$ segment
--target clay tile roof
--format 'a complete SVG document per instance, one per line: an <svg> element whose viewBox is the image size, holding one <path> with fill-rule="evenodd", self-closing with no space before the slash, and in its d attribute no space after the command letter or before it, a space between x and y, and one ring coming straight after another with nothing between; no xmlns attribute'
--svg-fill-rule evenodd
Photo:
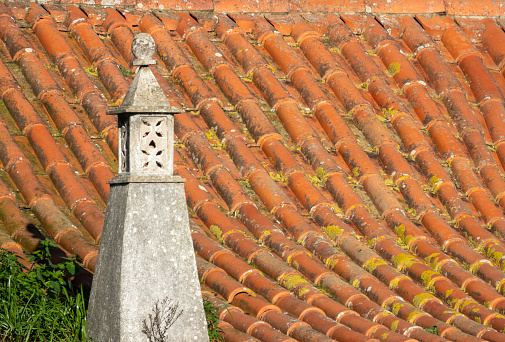
<svg viewBox="0 0 505 342"><path fill-rule="evenodd" d="M151 68L171 104L186 110L176 116L176 173L186 179L186 192L198 269L204 295L218 307L221 331L226 341L504 341L505 320L505 98L505 21L501 18L503 1L407 1L245 0L125 1L117 8L59 3L39 5L13 1L0 2L0 246L20 253L33 251L44 235L51 238L67 253L76 254L86 269L94 271L109 188L107 183L117 172L117 121L105 111L120 104L133 78L131 43L135 32L151 33L157 45L157 66Z"/></svg>

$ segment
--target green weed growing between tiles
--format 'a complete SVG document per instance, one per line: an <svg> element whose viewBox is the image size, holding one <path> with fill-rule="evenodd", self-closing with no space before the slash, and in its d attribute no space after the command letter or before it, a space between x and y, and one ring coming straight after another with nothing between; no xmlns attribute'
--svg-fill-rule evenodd
<svg viewBox="0 0 505 342"><path fill-rule="evenodd" d="M33 266L29 269L19 262L16 255L4 249L0 249L0 341L18 342L31 341L86 341L86 297L83 289L76 289L67 278L76 273L78 266L73 259L66 259L58 264L51 263L49 249L55 246L48 240L42 242L42 248L30 255Z"/></svg>
<svg viewBox="0 0 505 342"><path fill-rule="evenodd" d="M213 306L212 302L204 298L203 304L207 322L207 326L209 338L210 342L222 342L224 341L220 334L222 331L218 326L219 322L218 321L218 317L217 312L220 309L214 306Z"/></svg>

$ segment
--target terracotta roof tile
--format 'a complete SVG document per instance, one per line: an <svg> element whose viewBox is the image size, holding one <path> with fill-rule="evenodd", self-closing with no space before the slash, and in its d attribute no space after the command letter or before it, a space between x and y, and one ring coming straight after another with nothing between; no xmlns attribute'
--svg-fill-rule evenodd
<svg viewBox="0 0 505 342"><path fill-rule="evenodd" d="M472 15L476 13L483 16L497 16L503 14L504 4L491 1L481 1L477 3L471 3L471 5L459 2L449 0L445 2L447 14L452 15Z"/></svg>
<svg viewBox="0 0 505 342"><path fill-rule="evenodd" d="M288 0L269 0L260 2L252 0L239 1L235 0L213 0L213 9L218 12L286 12L290 10L290 5Z"/></svg>
<svg viewBox="0 0 505 342"><path fill-rule="evenodd" d="M478 2L474 7L472 2L458 2L450 0L432 0L421 3L417 1L380 0L372 2L366 1L349 1L339 2L324 0L301 1L297 0L241 1L207 0L186 0L154 1L132 0L123 0L115 5L130 6L128 11L149 9L156 10L174 10L230 12L240 13L247 12L251 13L264 12L274 13L297 12L324 12L385 14L390 13L430 13L446 13L450 15L465 16L471 15L490 16L499 16L503 10L502 4L490 0ZM18 2L10 2L17 12L16 16L22 17L25 4ZM93 5L104 6L103 2L88 1L85 5L89 8ZM72 3L79 4L83 1L66 1ZM128 17L133 19L135 15Z"/></svg>
<svg viewBox="0 0 505 342"><path fill-rule="evenodd" d="M87 269L94 270L108 192L107 182L117 169L117 122L105 111L120 104L133 77L131 42L136 31L151 33L157 45L158 65L152 68L171 104L188 110L175 116L176 147L174 171L186 180L187 202L192 220L191 229L203 294L219 307L226 301L228 308L218 311L225 341L456 341L503 340L505 304L505 216L504 145L505 75L503 22L491 17L461 17L457 15L497 15L501 5L484 1L472 7L449 1L413 2L390 1L339 3L324 1L208 1L129 2L137 7L112 8L58 4L0 3L0 116L0 245L18 253L33 251L44 234L56 241L67 253L77 254ZM438 336L424 330L436 326Z"/></svg>

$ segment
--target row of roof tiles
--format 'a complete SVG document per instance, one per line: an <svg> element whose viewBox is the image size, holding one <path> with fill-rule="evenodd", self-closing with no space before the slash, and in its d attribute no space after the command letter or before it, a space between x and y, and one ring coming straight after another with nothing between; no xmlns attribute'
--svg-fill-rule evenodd
<svg viewBox="0 0 505 342"><path fill-rule="evenodd" d="M105 115L108 106L118 105L127 91L133 57L130 48L135 30L151 33L156 41L160 63L154 72L172 104L187 108L187 112L176 116L176 134L179 140L175 171L187 180L186 189L192 221L192 232L200 278L213 302L220 298L235 307L220 311L224 336L230 341L320 341L335 340L438 341L503 340L505 325L504 222L502 119L504 86L501 44L505 36L499 21L441 17L367 17L355 15L254 16L239 14L213 16L203 12L155 13L86 7L0 3L1 97L5 106L2 111L0 157L4 170L0 184L0 210L3 226L2 245L18 251L34 249L40 236L33 224L71 253L77 254L89 270L94 269L110 179L116 169L117 135L115 118ZM438 337L424 330L437 325Z"/></svg>
<svg viewBox="0 0 505 342"><path fill-rule="evenodd" d="M66 0L61 3L104 6L128 6L140 9L169 10L183 10L248 13L257 12L271 13L304 12L331 12L354 13L400 13L404 14L411 13L445 13L449 15L476 16L501 16L505 8L504 2L492 0L469 1L437 0L418 1L414 0L351 0L345 1L323 0L270 0L266 1L246 0L146 0L70 0Z"/></svg>

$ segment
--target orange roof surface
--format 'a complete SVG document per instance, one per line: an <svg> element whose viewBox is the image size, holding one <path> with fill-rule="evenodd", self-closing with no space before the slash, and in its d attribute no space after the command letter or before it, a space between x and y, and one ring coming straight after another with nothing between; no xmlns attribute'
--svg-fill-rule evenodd
<svg viewBox="0 0 505 342"><path fill-rule="evenodd" d="M184 178L202 292L218 306L225 341L461 341L505 341L505 178L505 20L489 17L502 10L500 1L461 2L447 1L413 1L344 2L271 0L246 10L255 1L179 1L182 11L155 10L67 5L0 2L0 226L0 246L19 252L33 250L43 236L48 236L69 253L77 254L87 270L94 271L109 187L107 183L117 172L117 121L105 111L120 104L133 78L131 44L135 32L149 32L157 43L158 65L151 67L171 103L186 110L176 116L176 173ZM485 15L478 18L428 13L440 12ZM260 14L219 13L237 10L269 12Z"/></svg>

